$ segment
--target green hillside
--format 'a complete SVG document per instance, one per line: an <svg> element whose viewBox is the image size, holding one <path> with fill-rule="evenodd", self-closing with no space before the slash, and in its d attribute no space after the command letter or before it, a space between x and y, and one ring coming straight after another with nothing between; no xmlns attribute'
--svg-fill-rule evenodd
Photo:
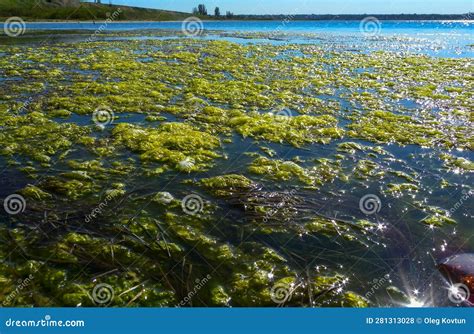
<svg viewBox="0 0 474 334"><path fill-rule="evenodd" d="M0 0L0 18L6 18L14 16L19 16L26 20L105 20L115 12L117 16L113 15L118 20L132 20L161 21L182 20L191 14L185 13L125 6L119 6L104 4L84 3L74 0ZM119 15L117 11L119 7L121 10Z"/></svg>

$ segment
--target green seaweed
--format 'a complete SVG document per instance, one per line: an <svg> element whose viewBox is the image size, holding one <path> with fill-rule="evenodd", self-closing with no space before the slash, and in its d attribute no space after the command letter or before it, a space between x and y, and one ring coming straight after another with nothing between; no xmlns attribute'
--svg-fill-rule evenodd
<svg viewBox="0 0 474 334"><path fill-rule="evenodd" d="M253 181L242 175L230 174L231 175L216 176L216 177L201 179L199 183L204 187L210 191L215 195L221 197L230 196L236 192L248 192L257 185Z"/></svg>
<svg viewBox="0 0 474 334"><path fill-rule="evenodd" d="M317 45L240 44L202 39L158 39L154 38L38 45L1 45L0 70L7 80L0 82L0 155L9 171L24 173L25 182L17 192L27 199L27 210L21 215L7 217L15 228L0 226L0 255L9 259L0 264L0 296L12 293L19 279L35 276L30 285L10 302L10 306L99 306L90 296L96 283L110 284L116 293L108 306L177 306L187 296L197 278L213 276L186 306L323 306L366 307L368 302L356 292L348 290L347 281L358 269L339 275L339 264L351 258L341 256L327 269L301 268L294 262L318 263L310 254L324 242L366 253L369 242L382 243L379 226L368 220L324 218L324 202L347 200L345 190L328 185L337 180L347 182L348 188L384 181L383 191L397 197L408 193L412 198L438 185L427 185L423 173L415 172L390 144L430 147L423 158L432 161L438 153L445 167L437 172L442 185L456 188L460 180L454 175L472 172L472 162L465 157L473 147L472 129L472 66L469 59L433 57L405 53L333 51ZM413 200L410 204L423 213L422 224L443 229L455 222L447 210ZM196 191L196 185L209 193L198 214L190 215L183 210L182 198ZM272 299L272 286L288 286L291 296L280 305ZM92 113L99 108L112 111L109 124L95 124ZM245 148L253 159L247 167L237 159ZM269 38L263 33L234 33L243 38ZM85 224L90 212L101 218ZM173 36L172 32L153 32L154 36ZM244 176L245 170L263 179ZM112 36L129 36L133 33L116 33ZM259 149L244 147L247 141ZM291 192L283 190L294 181Z"/></svg>
<svg viewBox="0 0 474 334"><path fill-rule="evenodd" d="M181 123L166 123L161 125L158 129L149 129L143 128L129 124L120 124L115 127L113 131L113 135L117 144L122 144L131 150L140 154L140 158L146 162L154 161L164 163L170 168L189 171L200 171L209 169L211 161L221 156L213 150L220 146L219 139L205 132L201 132L189 125Z"/></svg>
<svg viewBox="0 0 474 334"><path fill-rule="evenodd" d="M474 171L474 163L467 159L463 158L459 158L446 153L444 153L440 155L440 157L444 163L445 168L449 170L457 173L468 172Z"/></svg>
<svg viewBox="0 0 474 334"><path fill-rule="evenodd" d="M297 147L310 143L328 143L333 139L338 138L342 138L344 131L337 127L337 120L331 116L289 116L283 116L267 114L263 115L257 114L250 114L232 118L229 122L237 131L245 137L249 136L257 139L280 143L286 142Z"/></svg>

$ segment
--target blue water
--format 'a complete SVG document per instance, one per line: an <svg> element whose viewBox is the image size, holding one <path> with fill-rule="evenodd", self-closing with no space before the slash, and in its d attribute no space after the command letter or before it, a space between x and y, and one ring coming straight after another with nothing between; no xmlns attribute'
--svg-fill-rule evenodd
<svg viewBox="0 0 474 334"><path fill-rule="evenodd" d="M474 57L474 21L374 21L364 25L363 21L203 21L201 27L203 33L199 38L214 39L222 38L239 43L256 43L269 42L268 39L255 38L255 40L232 38L236 36L219 36L218 34L233 34L258 32L283 36L284 42L321 44L330 48L339 47L353 49L361 49L369 51L376 50L423 53L431 56L442 57ZM94 31L97 38L97 32L110 31L148 31L142 35L133 37L133 39L155 38L150 31L157 30L168 30L183 31L183 22L115 22L110 23L98 22L75 22L59 23L55 22L39 23L27 23L26 30L81 30ZM277 44L282 42L273 40L272 43Z"/></svg>
<svg viewBox="0 0 474 334"><path fill-rule="evenodd" d="M293 21L289 22L277 21L203 21L204 30L243 31L268 32L277 30L281 31L311 33L328 33L357 34L361 33L360 28L360 21ZM474 21L381 21L381 34L396 34L419 35L445 34L462 35L470 36L472 40L474 29ZM117 22L106 24L105 30L131 30L154 29L181 29L182 22L129 22L127 23ZM68 29L83 29L96 30L101 26L102 22L93 23L89 22L63 23L47 22L49 23L27 23L27 28L32 30L45 29L63 30Z"/></svg>

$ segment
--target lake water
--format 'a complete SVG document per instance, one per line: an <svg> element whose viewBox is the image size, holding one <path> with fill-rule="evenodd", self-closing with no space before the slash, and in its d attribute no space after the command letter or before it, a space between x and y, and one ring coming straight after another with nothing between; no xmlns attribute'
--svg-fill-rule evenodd
<svg viewBox="0 0 474 334"><path fill-rule="evenodd" d="M351 290L363 295L370 292L375 306L393 305L384 291L391 284L413 297L427 300L428 306L452 306L446 298L445 283L433 263L456 253L473 251L472 226L472 173L447 171L438 157L442 149L386 143L381 146L388 152L377 157L367 149L347 154L341 169L351 180L336 179L316 191L294 182L287 184L262 177L262 183L270 195L296 190L305 205L302 215L317 215L351 222L366 219L377 223L377 231L362 236L353 243L338 237L346 233L338 231L336 237L327 238L323 235L296 235L280 230L280 222L270 219L271 234L255 233L253 215L234 202L215 198L195 184L204 175L171 171L155 175L139 163L136 174L108 176L97 181L105 190L112 181L125 183L133 200L125 200L120 210L112 211L89 229L94 233L108 236L101 239L106 244L110 234L125 235L122 223L139 212L145 217L160 217L166 208L149 206L148 197L158 191L167 191L180 198L192 192L215 204L219 231L212 231L204 220L197 226L217 239L220 246L239 245L244 234L254 244L269 246L285 257L293 270L309 276L302 268L318 272L320 266L349 275ZM209 40L226 40L245 45L250 52L261 52L255 44L276 53L275 62L304 62L303 53L312 54L312 43L322 48L324 54L339 50L346 55L339 59L348 72L340 71L347 78L370 72L376 70L366 64L350 73L346 63L352 54L381 50L395 52L399 58L410 52L444 58L473 58L474 21L384 21L363 25L358 21L204 21L197 41L183 41L182 22L102 23L27 23L25 36L14 40L18 48L0 44L0 57L8 57L3 70L0 66L0 98L4 93L6 103L24 105L39 101L45 106L59 95L65 105L84 96L91 102L96 95L107 101L100 89L119 90L109 83L125 81L132 89L137 81L146 88L157 82L164 82L175 94L168 104L182 106L182 88L191 87L192 77L181 74L173 75L178 59L165 57L169 52L183 58L180 66L188 66L195 77L204 74L209 81L221 82L207 57L221 58L209 52ZM350 139L340 139L324 145L317 143L296 148L282 143L259 141L233 133L231 140L222 145L226 158L218 161L205 175L242 174L254 179L261 179L246 170L256 157L270 151L280 159L299 163L308 168L314 167L314 160L340 155L339 145ZM347 112L356 109L373 110L370 100L354 99L364 93L373 93L384 109L417 117L420 110L439 111L422 99L389 97L383 91L356 89L348 82L339 82L346 88L335 87L338 78L331 77L326 90L320 90L316 97L323 101L322 106L340 105L334 112L343 127L356 120L347 120ZM105 146L113 128L120 123L130 123L145 128L158 127L164 121L202 124L185 113L159 113L165 120L146 122L145 117L149 111L136 111L127 101L135 97L125 88L113 95L117 100L115 107L131 108L133 112L117 111L115 123L106 129L94 128L90 113L78 113L79 102L72 104L70 117L50 118L58 124L69 123L89 128ZM30 159L12 161L0 155L0 199L50 176L72 177L66 173L72 168L58 159L58 165L45 171L38 166L39 178L33 178L18 167ZM447 210L454 207L451 217L459 223L432 229L420 223L426 215L424 203ZM65 210L74 213L61 228L75 230L83 212L96 206L96 198L83 198L76 201L64 200ZM392 197L381 190L390 182L400 183L415 174L420 191ZM375 160L385 175L381 180L374 176L358 179L352 177L359 161ZM381 195L383 208L372 215L361 213L360 200L368 193ZM110 271L106 260L84 266L84 271L73 277L89 280ZM44 82L34 71L31 79L21 76L33 69L44 75L45 65L50 70L60 68L66 75L48 77L44 91L32 85ZM26 209L32 220L49 228L47 210L39 206ZM256 64L270 86L287 84L264 66ZM211 266L197 253L188 260L197 271L208 272ZM76 160L96 159L96 153L74 148L66 153ZM178 53L184 49L200 54L204 59L196 68L186 64L190 56ZM144 70L138 78L133 77L134 70L113 65L108 55L115 55L123 67L133 63ZM220 107L222 102L209 91L192 92L204 96L204 101ZM230 65L222 80L245 82ZM470 150L452 150L449 154L472 161L474 157ZM181 281L184 276L180 265L171 267L180 275L176 280L177 290L187 291ZM97 40L111 42L97 45L84 43L98 29L107 32L96 35ZM30 246L32 253L53 243L47 238ZM215 273L223 282L234 273L229 267ZM290 229L306 222L307 217L298 216L284 228ZM132 152L120 152L120 162L132 164ZM448 105L436 100L449 112L458 93L451 93ZM55 30L55 34L28 36L28 31ZM413 86L430 77L422 73L408 83ZM83 94L69 87L96 81L92 87L85 85ZM249 64L246 70L249 79L259 80ZM317 67L322 74L336 64L328 61L328 65ZM0 222L14 222L0 209ZM32 56L32 45L47 43ZM258 99L252 102L261 114L269 111L260 107ZM12 226L31 225L20 217ZM154 274L140 276L141 281L155 280ZM373 142L351 138L359 144L373 146ZM132 231L147 239L151 237L138 229ZM249 258L241 263L256 263L254 258L245 253ZM451 75L449 82L457 89L455 76ZM440 121L459 121L446 115ZM405 68L396 64L386 72ZM216 89L224 96L226 91L216 84ZM102 66L103 77L93 66ZM255 257L253 245L246 252ZM285 74L292 75L292 68L287 66ZM421 57L434 63L440 59ZM176 77L184 82L171 84ZM448 183L448 187L440 187L441 181ZM163 73L170 73L164 78L156 77ZM307 78L316 82L314 73ZM144 101L148 94L139 92ZM65 30L82 30L72 34ZM167 257L161 263L172 263ZM86 257L90 251L78 254ZM110 162L119 161L114 155ZM150 244L158 240L146 239ZM156 261L154 252L149 257ZM68 284L75 283L69 276ZM395 93L405 93L402 88Z"/></svg>
<svg viewBox="0 0 474 334"><path fill-rule="evenodd" d="M204 33L216 32L223 33L251 32L258 33L275 33L289 35L287 41L302 43L317 43L340 44L349 47L367 45L368 49L418 52L443 57L473 57L474 53L471 46L474 42L474 21L378 21L370 18L367 22L355 21L216 21L203 21L200 26ZM85 30L111 32L158 30L182 30L183 22L134 22L122 23L86 22L66 23L46 22L44 23L26 23L26 31L45 30ZM253 42L247 38L246 42ZM214 40L217 36L211 36ZM254 42L262 42L260 39ZM370 45L366 44L370 39ZM308 40L311 35L313 39Z"/></svg>
<svg viewBox="0 0 474 334"><path fill-rule="evenodd" d="M269 32L277 30L292 32L315 33L327 33L356 34L360 33L360 21L290 21L291 22L273 21L203 21L204 29L211 30L236 31L252 31ZM469 21L380 21L382 34L432 35L437 34L470 35L471 37L474 30L474 21ZM127 23L119 22L115 23L113 22L107 24L106 30L133 30L156 29L181 29L182 22L131 22ZM27 29L50 29L54 30L77 29L83 29L96 30L103 22L89 23L91 22L63 23L48 22L46 23L27 23Z"/></svg>

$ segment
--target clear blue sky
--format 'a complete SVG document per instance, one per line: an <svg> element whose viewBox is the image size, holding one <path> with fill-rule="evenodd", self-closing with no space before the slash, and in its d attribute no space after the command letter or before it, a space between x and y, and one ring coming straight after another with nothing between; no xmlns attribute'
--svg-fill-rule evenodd
<svg viewBox="0 0 474 334"><path fill-rule="evenodd" d="M349 14L375 14L426 13L433 14L451 13L453 14L474 11L474 0L111 0L112 4L121 4L133 6L164 9L189 12L200 3L205 4L210 12L214 7L219 6L222 12L229 10L237 14ZM102 0L103 3L108 3L109 0Z"/></svg>

